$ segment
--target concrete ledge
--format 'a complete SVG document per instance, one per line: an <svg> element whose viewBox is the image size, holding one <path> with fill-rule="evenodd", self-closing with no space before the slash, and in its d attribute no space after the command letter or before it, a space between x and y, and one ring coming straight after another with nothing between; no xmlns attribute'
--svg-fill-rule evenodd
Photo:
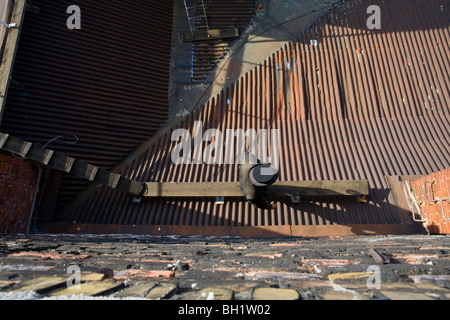
<svg viewBox="0 0 450 320"><path fill-rule="evenodd" d="M288 237L292 236L291 226L287 225L283 226L252 226L232 227L230 236L247 237Z"/></svg>
<svg viewBox="0 0 450 320"><path fill-rule="evenodd" d="M411 225L391 224L352 224L350 225L341 225L319 226L292 226L292 236L305 236L312 237L335 236L343 236L366 235L403 235L414 234Z"/></svg>
<svg viewBox="0 0 450 320"><path fill-rule="evenodd" d="M371 235L407 235L414 234L410 225L392 224L329 225L311 226L292 226L288 225L276 226L187 226L183 225L167 226L143 225L134 226L130 225L78 224L62 223L47 223L41 226L40 233L58 233L76 234L123 234L146 235L167 235L190 236L221 236L244 237L317 237L340 236Z"/></svg>

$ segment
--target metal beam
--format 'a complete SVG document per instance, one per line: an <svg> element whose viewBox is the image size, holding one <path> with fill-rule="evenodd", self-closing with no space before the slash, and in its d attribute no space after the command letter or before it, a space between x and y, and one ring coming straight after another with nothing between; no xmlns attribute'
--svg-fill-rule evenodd
<svg viewBox="0 0 450 320"><path fill-rule="evenodd" d="M235 38L239 37L239 32L237 28L229 28L225 29L221 29L199 30L192 33L188 32L185 33L183 39L184 42L208 41L213 40L224 39Z"/></svg>
<svg viewBox="0 0 450 320"><path fill-rule="evenodd" d="M358 180L356 181L300 181L278 182L273 185L268 187L268 192L270 196L365 196L369 195L369 186L367 180ZM147 182L147 191L144 197L242 197L243 195L238 182L199 182L195 183Z"/></svg>

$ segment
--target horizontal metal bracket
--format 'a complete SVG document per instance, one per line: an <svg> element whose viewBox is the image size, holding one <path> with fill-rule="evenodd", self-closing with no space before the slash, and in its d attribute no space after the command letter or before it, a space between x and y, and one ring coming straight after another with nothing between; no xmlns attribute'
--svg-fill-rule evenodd
<svg viewBox="0 0 450 320"><path fill-rule="evenodd" d="M441 198L440 201L442 213L444 220L449 221L450 221L450 218L447 218L445 214L444 201L450 201L450 197L445 197L447 198Z"/></svg>
<svg viewBox="0 0 450 320"><path fill-rule="evenodd" d="M221 205L225 203L224 197L222 196L218 197L216 197L215 205L216 204Z"/></svg>
<svg viewBox="0 0 450 320"><path fill-rule="evenodd" d="M424 181L423 190L425 201L430 202L437 202L440 200L436 200L434 196L433 189L433 184L437 183L436 182L436 180L426 180ZM428 182L430 185L430 192L432 196L432 198L428 198L427 186Z"/></svg>
<svg viewBox="0 0 450 320"><path fill-rule="evenodd" d="M418 201L413 201L411 202L412 206L411 208L412 212L412 216L413 220L417 222L421 222L424 223L428 221L426 220L420 219L416 219L415 214L416 213L414 208L417 207L417 213L422 219L422 214L420 212L420 205L424 202Z"/></svg>
<svg viewBox="0 0 450 320"><path fill-rule="evenodd" d="M404 191L409 208L411 209L412 219L416 222L426 223L427 221L428 220L423 220L420 211L420 205L424 202L418 201L416 201L412 192L411 193L411 188L408 182L405 182L406 186L404 189ZM416 219L415 215L416 211L415 209L417 206L417 212L421 218L422 219Z"/></svg>

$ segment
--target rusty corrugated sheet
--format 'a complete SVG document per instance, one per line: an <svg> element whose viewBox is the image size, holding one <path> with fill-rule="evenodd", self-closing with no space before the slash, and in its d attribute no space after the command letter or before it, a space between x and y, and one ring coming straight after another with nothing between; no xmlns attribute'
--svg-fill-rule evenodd
<svg viewBox="0 0 450 320"><path fill-rule="evenodd" d="M82 223L153 225L236 226L304 225L399 224L404 222L397 209L384 175L419 175L441 170L450 166L450 139L449 54L449 9L436 0L386 1L357 0L347 1L260 64L233 85L214 98L180 126L192 131L195 120L203 121L205 132L208 128L227 129L280 129L281 138L280 180L328 180L367 179L370 184L370 201L361 204L353 199L332 198L322 199L303 199L297 204L281 201L275 211L262 211L239 199L226 199L225 204L215 204L215 199L143 199L139 202L112 190L101 189L73 214L70 219ZM144 181L174 181L179 182L238 181L237 165L173 165L170 154L175 144L168 134L121 173L129 178ZM380 5L382 14L382 30L370 30L366 29L367 7L374 4ZM311 40L317 40L317 46L311 44Z"/></svg>
<svg viewBox="0 0 450 320"><path fill-rule="evenodd" d="M197 0L197 19L195 19L194 28L198 30L206 29L206 21L207 19L209 29L218 29L237 28L240 35L248 26L255 13L256 5L254 0L204 0L205 9L207 18L205 20L202 5L202 1ZM218 61L224 58L230 51L231 46L235 39L224 39L220 40L201 41L193 44L192 62L192 80L195 82L200 82L204 80L216 66Z"/></svg>
<svg viewBox="0 0 450 320"><path fill-rule="evenodd" d="M81 30L70 30L65 26L70 14L66 13L67 8L74 3L70 1L50 1L34 0L33 5L39 8L39 12L27 12L13 75L13 84L10 89L1 128L5 132L31 142L46 145L50 148L86 162L106 168L110 168L156 131L166 119L168 111L169 68L173 6L172 1L76 1L81 10ZM85 186L85 182L65 175L58 200L61 207Z"/></svg>

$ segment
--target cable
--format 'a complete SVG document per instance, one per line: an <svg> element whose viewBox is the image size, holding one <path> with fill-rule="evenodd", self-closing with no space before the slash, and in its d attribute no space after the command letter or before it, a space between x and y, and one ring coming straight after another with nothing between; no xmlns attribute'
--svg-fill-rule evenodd
<svg viewBox="0 0 450 320"><path fill-rule="evenodd" d="M44 149L50 144L55 141L65 137L72 136L75 138L75 142L65 141L64 142L68 144L76 144L80 141L79 140L78 136L74 135L61 135L54 138L48 141L42 148ZM37 143L38 144L41 142Z"/></svg>
<svg viewBox="0 0 450 320"><path fill-rule="evenodd" d="M211 86L214 83L218 84L223 89L224 87L216 82L217 79L226 65L233 55L239 51L245 44L267 32L277 28L283 25L291 22L305 17L314 13L318 11L322 11L333 8L346 0L338 0L330 4L319 9L315 9L307 13L298 16L278 24L269 28L250 38L246 40L242 43L235 49L233 51L227 58L221 67L212 81L208 85L201 96L196 103L194 107L191 111L196 110L199 104L203 99L207 91Z"/></svg>

